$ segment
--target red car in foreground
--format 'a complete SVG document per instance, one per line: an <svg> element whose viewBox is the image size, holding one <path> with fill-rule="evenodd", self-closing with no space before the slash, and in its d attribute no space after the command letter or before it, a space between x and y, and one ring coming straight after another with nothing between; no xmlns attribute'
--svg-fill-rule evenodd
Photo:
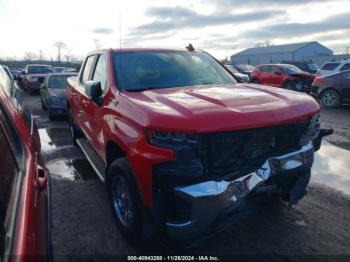
<svg viewBox="0 0 350 262"><path fill-rule="evenodd" d="M32 117L23 111L17 98L18 88L0 66L0 152L1 152L0 163L0 261L48 261L51 257L51 237L50 198L49 175L44 165L40 155L40 143L39 136Z"/></svg>
<svg viewBox="0 0 350 262"><path fill-rule="evenodd" d="M311 85L315 76L315 75L305 72L301 70L297 67L293 65L283 64L268 64L256 66L251 75L251 82L255 83L288 89L297 91L306 92L308 93Z"/></svg>
<svg viewBox="0 0 350 262"><path fill-rule="evenodd" d="M303 196L310 178L314 152L319 148L324 131L320 130L319 118L320 106L312 97L301 93L245 83L238 83L228 70L207 53L193 50L141 49L117 49L92 52L86 57L78 77L68 78L67 95L71 134L106 186L112 213L121 232L132 241L147 240L153 233L161 231L172 237L179 238L193 237L215 229L248 207L251 202L269 193L281 196L292 205L297 203Z"/></svg>

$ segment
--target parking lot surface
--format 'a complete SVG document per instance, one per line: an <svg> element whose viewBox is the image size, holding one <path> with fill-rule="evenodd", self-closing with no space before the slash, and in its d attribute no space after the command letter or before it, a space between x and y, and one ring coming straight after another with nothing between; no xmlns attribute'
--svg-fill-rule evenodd
<svg viewBox="0 0 350 262"><path fill-rule="evenodd" d="M349 145L347 140L350 128L350 107L322 111L322 125L336 128L337 132L322 149L316 156L315 166L313 170L313 179L307 195L297 206L290 208L285 203L264 204L255 210L253 214L225 227L221 231L209 236L183 244L159 239L142 246L130 246L120 234L114 223L109 209L104 187L78 148L72 145L66 120L49 121L47 113L41 110L40 97L22 94L24 108L31 111L36 117L42 144L42 154L52 178L53 222L53 250L56 260L66 260L67 256L86 258L87 256L106 255L155 254L174 254L249 255L287 255L289 261L299 261L301 255L322 255L322 260L333 260L335 255L350 255L350 196L350 176L348 171L350 167L350 151L346 150ZM285 261L286 258L276 256L275 260Z"/></svg>

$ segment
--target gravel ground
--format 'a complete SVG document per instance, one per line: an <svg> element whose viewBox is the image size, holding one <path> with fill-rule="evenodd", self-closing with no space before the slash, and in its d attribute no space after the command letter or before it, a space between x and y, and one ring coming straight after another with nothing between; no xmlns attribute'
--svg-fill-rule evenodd
<svg viewBox="0 0 350 262"><path fill-rule="evenodd" d="M40 116L37 121L42 141L42 155L50 171L52 180L53 220L53 249L55 260L61 261L74 260L108 259L115 260L111 255L180 254L202 255L206 254L223 256L228 255L246 255L253 256L253 260L298 261L302 260L345 261L350 261L350 197L340 192L316 183L310 184L307 196L295 207L290 208L280 202L274 204L262 205L250 215L239 221L224 228L219 232L179 247L177 243L159 239L138 247L130 246L121 236L112 219L103 185L98 179L78 148L72 145L65 120L57 121L49 121L45 112L41 111L39 96L30 96L23 94L24 106L35 114ZM332 143L348 148L350 124L349 118L350 112L349 108L322 110L322 126L333 127L336 131L334 135L327 139Z"/></svg>

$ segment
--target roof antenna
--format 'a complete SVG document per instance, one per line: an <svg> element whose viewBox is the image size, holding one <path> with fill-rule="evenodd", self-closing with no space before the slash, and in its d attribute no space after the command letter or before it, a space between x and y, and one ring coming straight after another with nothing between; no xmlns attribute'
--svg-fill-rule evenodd
<svg viewBox="0 0 350 262"><path fill-rule="evenodd" d="M188 46L186 46L186 49L189 51L195 51L195 50L192 44L190 42Z"/></svg>

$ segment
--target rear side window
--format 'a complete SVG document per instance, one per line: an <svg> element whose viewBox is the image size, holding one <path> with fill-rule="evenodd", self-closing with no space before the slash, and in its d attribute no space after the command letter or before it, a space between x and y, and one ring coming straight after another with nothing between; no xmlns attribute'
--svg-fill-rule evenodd
<svg viewBox="0 0 350 262"><path fill-rule="evenodd" d="M342 71L350 69L350 63L346 63L348 64L343 65L341 69L339 70Z"/></svg>
<svg viewBox="0 0 350 262"><path fill-rule="evenodd" d="M326 65L325 63L321 69L322 70L334 70L338 65L339 67L340 63L326 63Z"/></svg>
<svg viewBox="0 0 350 262"><path fill-rule="evenodd" d="M6 237L5 232L5 225L11 200L11 196L13 188L15 177L18 171L17 165L13 154L11 148L2 128L0 127L0 153L1 151L0 165L1 169L0 170L0 254L3 255L5 244Z"/></svg>
<svg viewBox="0 0 350 262"><path fill-rule="evenodd" d="M107 86L107 71L106 62L106 58L104 55L100 55L98 59L93 77L92 81L93 80L96 81L100 81L101 83L102 90L105 91Z"/></svg>
<svg viewBox="0 0 350 262"><path fill-rule="evenodd" d="M90 80L89 77L90 79L91 72L93 65L93 61L94 63L95 56L91 56L89 57L88 57L84 67L84 70L82 76L82 83L85 83Z"/></svg>

